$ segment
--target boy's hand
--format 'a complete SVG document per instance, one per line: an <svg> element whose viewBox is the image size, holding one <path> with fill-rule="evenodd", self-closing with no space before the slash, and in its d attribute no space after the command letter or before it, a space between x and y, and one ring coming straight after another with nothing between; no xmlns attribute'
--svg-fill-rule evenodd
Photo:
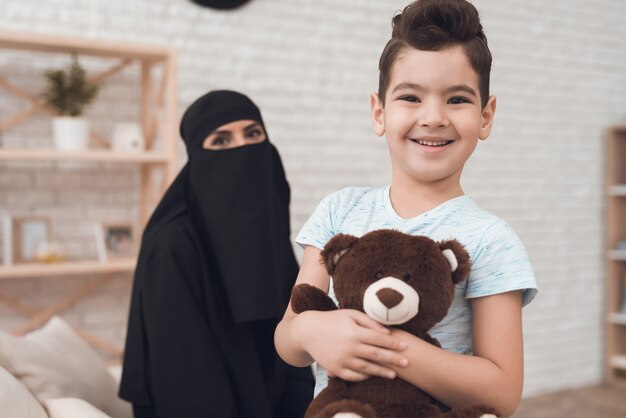
<svg viewBox="0 0 626 418"><path fill-rule="evenodd" d="M294 320L306 322L297 328L305 331L301 337L304 348L315 361L327 370L329 376L335 376L348 381L359 381L364 380L371 376L378 376L390 379L395 378L396 373L392 367L405 367L408 363L407 358L398 353L406 348L406 344L391 335L389 330L362 312L354 310L343 309L329 312L311 311L303 312Z"/></svg>

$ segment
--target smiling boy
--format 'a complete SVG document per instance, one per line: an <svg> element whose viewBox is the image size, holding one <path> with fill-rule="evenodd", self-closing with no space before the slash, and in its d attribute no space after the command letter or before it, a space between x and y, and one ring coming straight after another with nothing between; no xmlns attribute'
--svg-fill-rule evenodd
<svg viewBox="0 0 626 418"><path fill-rule="evenodd" d="M456 239L464 245L474 264L467 282L457 286L453 303L446 317L429 332L443 347L438 348L400 330L389 330L359 311L306 312L296 315L289 306L275 333L276 348L284 360L294 365L318 364L316 393L325 386L328 374L356 382L372 376L400 377L427 392L449 407L461 408L476 404L488 404L496 408L502 417L510 416L518 406L523 384L523 347L521 310L537 293L536 281L526 252L517 236L505 221L480 208L461 188L461 175L465 164L474 151L479 140L487 139L492 129L497 100L488 94L491 56L476 9L465 0L420 0L412 3L393 19L392 37L383 50L379 64L380 75L378 92L371 95L372 120L375 133L386 138L392 167L392 184L381 188L347 188L324 198L295 240L306 249L296 284L308 283L322 289L334 298L332 281L319 262L320 250L335 234L344 233L360 236L375 229L390 228L416 235L426 235L435 240Z"/></svg>

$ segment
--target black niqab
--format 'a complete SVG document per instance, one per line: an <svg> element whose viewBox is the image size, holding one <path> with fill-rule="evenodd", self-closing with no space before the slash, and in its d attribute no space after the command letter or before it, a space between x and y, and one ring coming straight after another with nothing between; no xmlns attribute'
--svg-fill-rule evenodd
<svg viewBox="0 0 626 418"><path fill-rule="evenodd" d="M143 405L153 411L146 416L168 416L184 403L187 409L180 416L245 417L300 417L312 396L312 380L309 371L290 368L278 358L273 345L273 331L285 310L298 269L289 238L289 188L278 152L269 141L226 150L205 150L201 143L216 128L233 121L250 119L263 124L259 110L246 96L230 91L214 91L196 100L183 115L180 130L190 158L159 204L145 229L134 282L120 395L136 405ZM290 411L277 412L285 395L287 375L295 373L300 393L289 393Z"/></svg>

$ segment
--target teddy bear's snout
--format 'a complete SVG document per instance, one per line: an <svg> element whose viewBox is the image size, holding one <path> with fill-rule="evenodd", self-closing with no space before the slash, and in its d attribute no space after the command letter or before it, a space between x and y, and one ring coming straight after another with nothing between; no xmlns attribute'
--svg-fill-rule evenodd
<svg viewBox="0 0 626 418"><path fill-rule="evenodd" d="M391 309L401 303L403 299L403 295L395 290L388 288L383 288L376 292L376 295L380 301L387 309Z"/></svg>
<svg viewBox="0 0 626 418"><path fill-rule="evenodd" d="M418 314L419 308L419 296L416 290L404 281L394 277L389 276L380 279L370 284L365 291L363 297L363 309L367 315L385 325L396 325L405 323Z"/></svg>

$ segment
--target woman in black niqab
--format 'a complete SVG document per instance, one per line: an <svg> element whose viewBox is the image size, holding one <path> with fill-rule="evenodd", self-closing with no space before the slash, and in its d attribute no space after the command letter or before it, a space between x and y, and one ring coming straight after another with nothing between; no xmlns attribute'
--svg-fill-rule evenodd
<svg viewBox="0 0 626 418"><path fill-rule="evenodd" d="M268 139L249 145L220 150L205 149L206 138L217 129L235 121L247 120L256 122L265 130L259 110L247 96L231 91L215 91L202 96L189 107L182 118L180 131L188 152L188 161L159 204L144 231L133 287L120 396L133 403L136 417L170 417L253 418L302 417L312 397L313 381L309 368L297 369L287 365L278 357L273 344L274 329L285 310L298 269L290 241L289 211L290 191L278 152Z"/></svg>

